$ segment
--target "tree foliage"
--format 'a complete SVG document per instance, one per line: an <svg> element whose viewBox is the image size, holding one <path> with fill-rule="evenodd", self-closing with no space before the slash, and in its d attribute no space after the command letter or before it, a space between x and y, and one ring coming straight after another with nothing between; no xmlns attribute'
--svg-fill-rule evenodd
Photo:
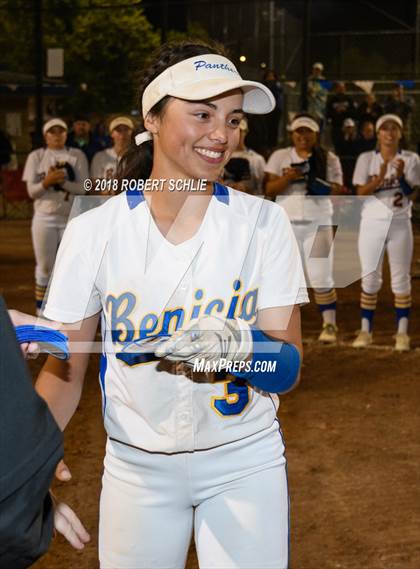
<svg viewBox="0 0 420 569"><path fill-rule="evenodd" d="M159 44L159 34L152 28L139 5L129 8L121 7L123 3L119 0L44 0L42 16L45 49L52 47L62 47L65 51L65 82L72 86L77 94L70 100L64 102L64 111L107 112L123 110L131 109L133 97L133 76L142 66L149 53ZM0 18L0 48L2 52L2 68L10 71L34 73L34 17L33 4L19 0L8 0L2 4L4 17ZM87 85L87 90L80 89L81 85Z"/></svg>

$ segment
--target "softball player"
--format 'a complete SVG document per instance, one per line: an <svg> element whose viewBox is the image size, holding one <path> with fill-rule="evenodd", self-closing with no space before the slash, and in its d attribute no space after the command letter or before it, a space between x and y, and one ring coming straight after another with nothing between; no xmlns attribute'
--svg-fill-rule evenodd
<svg viewBox="0 0 420 569"><path fill-rule="evenodd" d="M293 146L277 150L270 156L265 170L267 174L265 187L267 196L273 197L287 212L297 239L309 283L314 289L315 299L323 318L323 328L319 336L320 341L326 343L335 343L337 339L336 312L336 293L333 280L332 217L332 205L328 195L338 191L343 182L342 168L338 157L319 146L319 126L312 116L303 113L296 116L289 128L291 134ZM319 254L314 250L318 248Z"/></svg>
<svg viewBox="0 0 420 569"><path fill-rule="evenodd" d="M184 568L193 527L200 567L285 569L288 565L288 497L283 440L276 417L278 393L293 388L298 378L301 344L299 304L307 300L299 252L288 219L280 206L215 183L239 141L239 125L244 113L269 113L275 104L269 90L261 84L243 80L232 63L215 46L184 42L162 46L145 72L137 95L145 126L122 161L123 179L157 182L156 191L129 190L69 222L58 256L46 309L47 317L78 324L79 331L69 331L70 339L88 343L94 336L99 314L102 322L103 346L100 375L104 417L108 437L100 512L99 548L101 568ZM63 429L77 408L88 358L87 353L73 353L67 371L62 364L48 360L36 387L45 398ZM204 192L170 191L173 179L189 188L191 181L207 180ZM214 374L220 369L233 372L225 378ZM59 378L66 374L70 381L60 384Z"/></svg>
<svg viewBox="0 0 420 569"><path fill-rule="evenodd" d="M410 339L408 335L408 321L411 302L411 280L410 271L413 249L413 237L411 221L412 198L415 190L420 184L420 159L416 153L400 149L403 126L402 120L395 114L386 114L379 118L376 124L378 150L363 153L358 157L353 178L353 184L357 189L358 195L369 196L363 205L358 244L362 273L361 314L361 330L352 344L357 348L365 347L372 343L372 328L378 293L382 285L382 269L385 250L387 251L391 277L391 287L394 294L397 320L397 332L395 338L395 350L400 351L410 350ZM385 244L381 237L383 224L388 222L387 213L392 210L392 219ZM380 258L376 271L367 274L368 268L376 258Z"/></svg>
<svg viewBox="0 0 420 569"><path fill-rule="evenodd" d="M31 152L28 156L24 169L22 179L26 182L28 194L34 201L34 214L32 222L32 239L36 262L35 275L35 294L37 310L40 314L46 289L53 267L58 247L64 231L71 208L74 194L84 194L83 182L88 176L88 164L85 156L80 150L66 147L67 129L66 123L60 119L54 118L44 124L43 130L46 146Z"/></svg>
<svg viewBox="0 0 420 569"><path fill-rule="evenodd" d="M109 126L109 130L113 143L112 147L103 150L95 154L92 160L90 172L90 176L94 179L108 178L115 178L120 157L125 153L129 146L134 127L133 121L129 117L121 116L113 119Z"/></svg>

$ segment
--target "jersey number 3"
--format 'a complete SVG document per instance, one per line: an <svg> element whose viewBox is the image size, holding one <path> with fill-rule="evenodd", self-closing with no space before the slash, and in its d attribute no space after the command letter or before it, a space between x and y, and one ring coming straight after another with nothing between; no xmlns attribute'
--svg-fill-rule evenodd
<svg viewBox="0 0 420 569"><path fill-rule="evenodd" d="M224 417L241 414L248 404L250 400L249 393L249 388L248 384L239 383L232 380L223 381L225 394L222 396L216 396L212 397L211 404L212 407L219 415Z"/></svg>

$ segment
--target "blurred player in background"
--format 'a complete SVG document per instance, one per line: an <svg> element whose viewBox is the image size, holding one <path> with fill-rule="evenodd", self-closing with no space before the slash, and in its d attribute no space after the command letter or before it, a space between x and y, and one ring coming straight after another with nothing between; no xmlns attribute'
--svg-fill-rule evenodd
<svg viewBox="0 0 420 569"><path fill-rule="evenodd" d="M323 325L319 340L325 343L335 343L337 339L336 312L336 293L333 280L332 221L332 204L328 196L339 191L343 183L343 176L339 157L321 147L319 141L319 125L311 115L303 113L296 116L289 128L293 145L287 148L276 150L268 160L266 168L267 177L265 185L266 196L273 198L286 210L291 221L300 249L309 285L314 288L316 302L322 315ZM314 248L320 248L318 255L327 261L314 258L312 262L309 258L318 256Z"/></svg>
<svg viewBox="0 0 420 569"><path fill-rule="evenodd" d="M44 123L43 132L46 146L32 151L28 156L24 169L22 179L26 182L28 194L34 201L34 214L32 222L32 239L36 262L35 275L35 294L37 311L40 313L47 285L51 274L59 244L64 231L71 208L74 195L84 193L83 181L88 177L88 165L85 155L80 150L66 147L67 131L67 124L59 118L54 118Z"/></svg>
<svg viewBox="0 0 420 569"><path fill-rule="evenodd" d="M245 141L249 131L247 118L243 118L239 123L240 135L239 143L236 151L232 153L230 160L225 167L223 180L226 185L241 191L256 195L263 195L263 182L265 174L265 160L261 155L246 146Z"/></svg>
<svg viewBox="0 0 420 569"><path fill-rule="evenodd" d="M391 287L394 294L397 323L397 331L395 339L395 350L407 352L410 348L410 339L408 335L408 321L411 304L411 278L410 273L413 248L413 236L411 220L412 199L415 191L420 185L420 160L417 154L400 148L403 129L403 123L400 117L394 114L386 114L379 118L376 124L378 143L378 150L361 154L357 161L353 178L353 182L359 196L371 196L364 201L359 234L359 253L362 271L361 316L361 330L352 345L357 348L365 347L372 343L373 320L377 302L378 293L382 285L382 271L385 249L387 253L391 276ZM385 244L383 242L383 225L388 222L387 208L392 211L393 215ZM366 275L367 271L378 257L380 260L376 270Z"/></svg>
<svg viewBox="0 0 420 569"><path fill-rule="evenodd" d="M119 160L129 147L134 128L134 124L130 117L120 116L113 119L109 126L109 131L113 142L113 146L96 153L92 160L90 171L90 175L92 179L100 179L104 178L108 179L115 178Z"/></svg>

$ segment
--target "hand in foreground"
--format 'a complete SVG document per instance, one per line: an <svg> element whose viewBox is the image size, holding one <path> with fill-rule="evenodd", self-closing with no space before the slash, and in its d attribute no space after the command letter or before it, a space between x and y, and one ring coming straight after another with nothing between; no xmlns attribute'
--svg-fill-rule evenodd
<svg viewBox="0 0 420 569"><path fill-rule="evenodd" d="M62 502L57 502L56 498L51 494L54 506L54 526L56 531L63 535L68 542L76 549L80 550L84 548L85 544L90 541L90 536L73 510L66 504Z"/></svg>
<svg viewBox="0 0 420 569"><path fill-rule="evenodd" d="M72 477L71 473L64 460L60 460L56 467L55 474L56 478L61 481L64 482L70 481Z"/></svg>
<svg viewBox="0 0 420 569"><path fill-rule="evenodd" d="M27 325L44 326L56 330L58 330L61 325L60 323L35 316L26 314L11 308L8 313L14 327ZM25 359L35 359L39 353L39 347L37 343L31 342L20 344L21 349Z"/></svg>

